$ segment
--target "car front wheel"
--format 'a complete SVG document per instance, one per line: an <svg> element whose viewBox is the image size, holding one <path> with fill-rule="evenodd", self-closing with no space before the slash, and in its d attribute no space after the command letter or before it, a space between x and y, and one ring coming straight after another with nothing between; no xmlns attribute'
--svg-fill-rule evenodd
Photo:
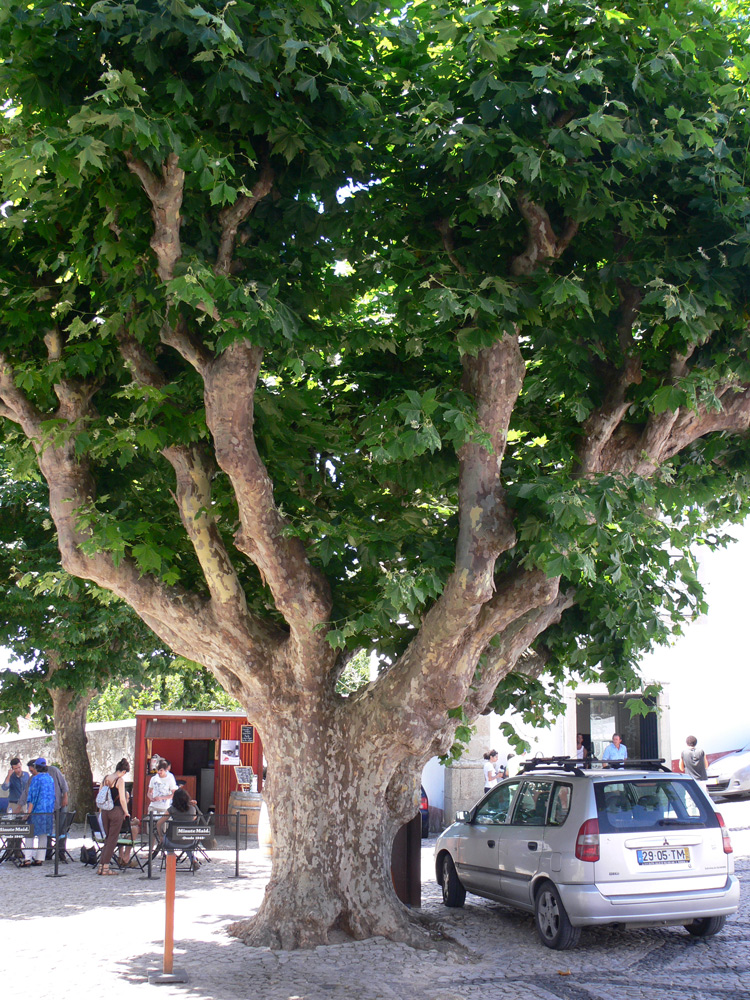
<svg viewBox="0 0 750 1000"><path fill-rule="evenodd" d="M726 922L726 916L715 916L713 917L699 918L686 925L685 928L692 936L705 938L713 936L722 930Z"/></svg>
<svg viewBox="0 0 750 1000"><path fill-rule="evenodd" d="M535 901L535 918L537 930L542 943L549 948L557 950L567 950L576 946L580 938L580 928L573 927L564 908L560 895L554 885L550 882L544 882L537 894Z"/></svg>
<svg viewBox="0 0 750 1000"><path fill-rule="evenodd" d="M452 859L448 855L443 859L441 883L443 903L449 907L462 907L465 901L466 891L460 882Z"/></svg>

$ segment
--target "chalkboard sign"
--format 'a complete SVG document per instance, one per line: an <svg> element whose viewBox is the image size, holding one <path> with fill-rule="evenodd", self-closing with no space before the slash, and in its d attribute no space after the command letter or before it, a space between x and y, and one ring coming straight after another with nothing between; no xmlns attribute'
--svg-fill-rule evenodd
<svg viewBox="0 0 750 1000"><path fill-rule="evenodd" d="M208 838L213 834L209 826L199 826L191 825L189 826L175 826L172 831L174 837L186 840L196 840Z"/></svg>
<svg viewBox="0 0 750 1000"><path fill-rule="evenodd" d="M254 725L241 725L241 743L247 743L251 744L254 743Z"/></svg>
<svg viewBox="0 0 750 1000"><path fill-rule="evenodd" d="M235 766L235 775L237 783L241 785L251 785L252 783L254 773L252 767L246 766Z"/></svg>
<svg viewBox="0 0 750 1000"><path fill-rule="evenodd" d="M0 837L4 838L14 836L19 836L26 837L33 836L33 831L30 824L19 821L17 822L3 822L0 826Z"/></svg>

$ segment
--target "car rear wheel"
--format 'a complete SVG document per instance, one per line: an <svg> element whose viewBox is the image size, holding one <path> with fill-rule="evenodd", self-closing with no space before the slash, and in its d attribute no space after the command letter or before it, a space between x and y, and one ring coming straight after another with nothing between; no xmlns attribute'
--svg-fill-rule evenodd
<svg viewBox="0 0 750 1000"><path fill-rule="evenodd" d="M699 918L686 925L685 928L690 935L697 937L710 937L720 932L723 928L726 922L726 916L715 916L713 917Z"/></svg>
<svg viewBox="0 0 750 1000"><path fill-rule="evenodd" d="M465 901L466 891L460 882L452 859L448 855L443 859L441 884L443 901L446 906L451 907L462 907Z"/></svg>
<svg viewBox="0 0 750 1000"><path fill-rule="evenodd" d="M564 908L560 895L554 885L550 882L544 882L536 895L535 904L535 919L538 934L543 944L551 949L560 950L566 950L575 947L580 939L580 928L573 927Z"/></svg>

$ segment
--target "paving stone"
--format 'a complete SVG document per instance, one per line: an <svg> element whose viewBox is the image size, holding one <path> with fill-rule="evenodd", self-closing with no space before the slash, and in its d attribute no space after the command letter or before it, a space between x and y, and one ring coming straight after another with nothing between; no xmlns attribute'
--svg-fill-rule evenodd
<svg viewBox="0 0 750 1000"><path fill-rule="evenodd" d="M537 941L532 918L491 902L470 896L464 909L449 911L441 905L439 888L429 880L433 868L430 843L423 852L423 911L439 917L445 932L470 949L471 957L450 953L417 951L379 939L320 947L308 952L279 952L247 948L227 935L226 926L260 906L271 863L255 848L242 852L241 879L234 879L234 855L218 854L195 875L178 874L174 964L188 973L189 984L148 984L148 970L162 968L164 925L164 880L148 881L136 870L101 879L77 862L60 869L63 877L51 878L52 864L29 870L0 865L0 904L3 960L0 964L3 997L36 983L33 993L61 1000L80 1000L82 995L110 995L123 1000L326 1000L612 1000L750 1000L750 860L738 856L737 871L743 885L742 908L717 938L697 942L678 928L623 930L602 929L584 932L579 949L563 953L549 951ZM72 839L70 852L76 857L83 840Z"/></svg>

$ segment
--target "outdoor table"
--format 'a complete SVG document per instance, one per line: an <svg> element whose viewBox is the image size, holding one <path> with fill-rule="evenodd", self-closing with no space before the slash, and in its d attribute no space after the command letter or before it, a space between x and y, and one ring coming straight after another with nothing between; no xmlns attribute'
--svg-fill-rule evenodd
<svg viewBox="0 0 750 1000"><path fill-rule="evenodd" d="M0 818L0 865L8 860L15 861L14 854L20 847L19 838L33 837L33 831L30 823L23 817L17 814L11 815L6 814Z"/></svg>

